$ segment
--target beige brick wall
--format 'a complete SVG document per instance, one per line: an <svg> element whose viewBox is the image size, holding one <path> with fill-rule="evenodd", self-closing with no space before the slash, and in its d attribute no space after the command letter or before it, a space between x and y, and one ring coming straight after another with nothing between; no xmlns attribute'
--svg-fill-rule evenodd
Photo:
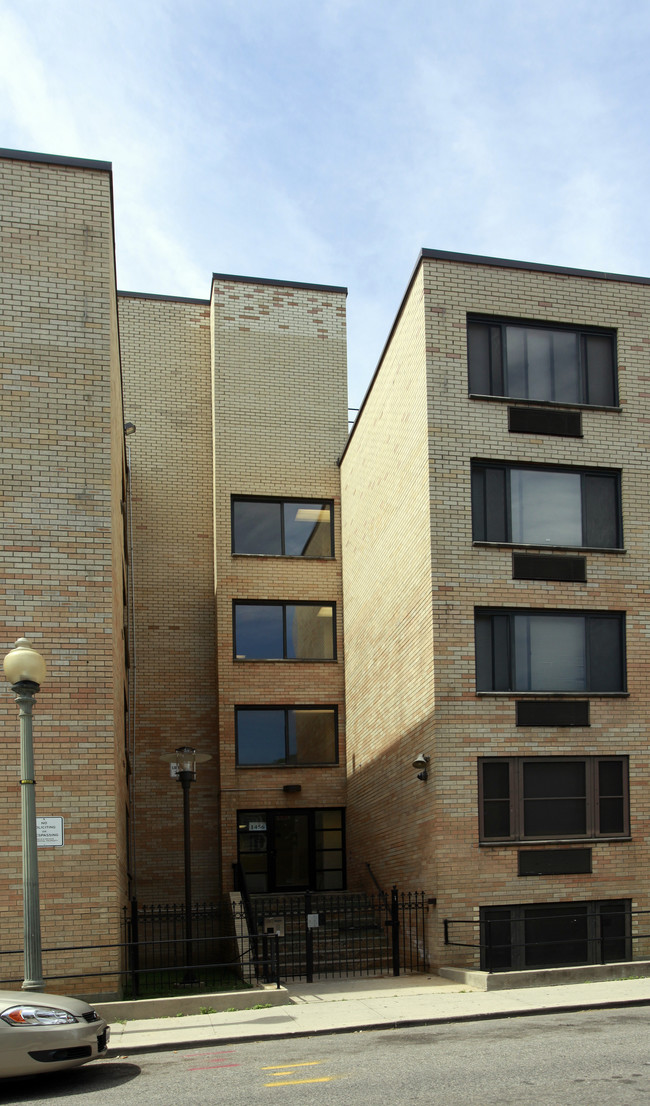
<svg viewBox="0 0 650 1106"><path fill-rule="evenodd" d="M420 344L426 340L431 508L421 501L419 517L408 521L416 551L425 529L431 544L431 600L436 698L432 721L426 706L431 677L429 651L406 671L386 669L381 706L374 709L356 675L373 661L369 644L381 632L364 597L383 587L387 593L379 620L407 615L399 566L405 559L404 545L388 527L375 536L379 546L373 566L346 563L345 578L349 747L376 762L373 744L383 750L385 779L398 791L407 777L409 801L395 807L395 820L401 827L396 850L394 828L385 829L380 805L361 783L359 799L378 831L374 843L384 881L415 879L437 898L438 910L431 912L430 937L432 960L459 961L459 951L441 948L441 919L477 916L478 905L631 897L634 908L647 908L648 757L645 730L647 691L648 488L647 483L647 325L650 302L647 285L551 273L490 267L429 258L424 261L343 463L344 557L350 559L367 523L357 504L375 494L374 470L396 452L389 434L376 428L377 392L399 396L424 373L423 357L414 358L406 321L424 286ZM517 877L517 848L478 846L477 757L488 755L535 755L542 754L629 754L632 841L593 844L593 875L527 879ZM591 726L587 729L515 729L513 696L475 695L473 623L475 606L627 610L628 699L591 696ZM588 553L588 584L512 581L510 550L471 546L470 461L474 458L621 468L625 553ZM584 411L582 440L507 433L507 404L467 398L466 314L470 312L617 328L621 411ZM408 731L399 716L401 700L421 705L421 717L430 719L430 780L419 785L402 742ZM388 501L399 506L399 469ZM422 444L414 472L418 472L426 444ZM377 565L386 565L378 586ZM371 621L364 631L356 620Z"/></svg>
<svg viewBox="0 0 650 1106"><path fill-rule="evenodd" d="M137 425L136 433L126 438L131 460L132 533L132 568L135 596L135 632L130 641L132 665L132 827L135 844L133 860L134 888L141 903L184 901L183 792L161 757L186 744L214 758L200 767L191 791L193 897L197 900L213 900L218 892L219 811L218 806L219 752L217 744L215 639L212 534L212 427L210 397L210 324L208 303L119 294L119 311L126 417Z"/></svg>
<svg viewBox="0 0 650 1106"><path fill-rule="evenodd" d="M24 633L47 660L48 675L37 700L34 718L37 816L64 817L65 847L39 849L43 946L74 944L83 933L109 944L120 940L119 915L126 893L123 847L125 810L124 693L121 586L114 597L114 581L122 576L122 525L119 508L123 453L118 352L115 321L115 289L110 171L100 162L94 167L0 158L0 249L3 260L0 290L0 396L2 423L2 587L0 619L3 652ZM0 812L3 864L0 876L0 918L5 949L22 947L22 902L18 714L7 684L0 705L3 740L0 750L0 769L8 784ZM114 990L115 979L58 983L70 990ZM22 958L2 957L0 976L22 974ZM44 955L45 977L67 970L61 958ZM97 958L79 952L68 958L76 974ZM118 954L107 953L105 966L108 970Z"/></svg>
<svg viewBox="0 0 650 1106"><path fill-rule="evenodd" d="M421 856L430 852L429 792L416 783L412 762L419 751L431 752L434 703L433 629L430 595L431 562L428 523L429 481L423 285L421 273L396 328L394 338L358 421L342 465L344 599L346 614L346 706L348 722L348 850L352 885L372 887L366 864L386 891L397 878L410 888L420 881Z"/></svg>
<svg viewBox="0 0 650 1106"><path fill-rule="evenodd" d="M230 887L232 862L237 858L236 815L237 809L345 806L345 740L339 471L337 464L347 433L345 330L345 298L342 291L214 277L212 300L212 357L214 421L215 542L217 646L219 682L219 739L221 766L224 882ZM339 705L340 766L333 768L235 768L234 706L299 704ZM232 601L238 599L310 600L337 603L337 662L245 662L233 660ZM231 497L238 494L285 497L328 498L334 501L336 556L331 560L231 555ZM302 791L295 795L282 794L284 783L301 783Z"/></svg>

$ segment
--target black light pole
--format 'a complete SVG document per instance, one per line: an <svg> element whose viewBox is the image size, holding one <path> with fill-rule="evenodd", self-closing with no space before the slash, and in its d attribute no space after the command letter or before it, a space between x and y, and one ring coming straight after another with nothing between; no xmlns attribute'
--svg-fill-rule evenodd
<svg viewBox="0 0 650 1106"><path fill-rule="evenodd" d="M185 983L194 982L192 970L193 960L193 928L192 905L191 854L190 789L191 784L196 778L196 764L208 761L212 757L208 754L197 754L194 748L187 746L177 747L174 754L163 755L163 759L170 762L173 776L178 779L183 790L184 873L185 897L185 958L186 964Z"/></svg>
<svg viewBox="0 0 650 1106"><path fill-rule="evenodd" d="M185 957L188 970L187 977L191 978L191 968L193 960L192 894L191 889L191 843L190 820L190 785L196 778L196 769L195 752L193 748L184 746L176 749L178 779L183 791L184 860L185 904L185 930L186 948Z"/></svg>

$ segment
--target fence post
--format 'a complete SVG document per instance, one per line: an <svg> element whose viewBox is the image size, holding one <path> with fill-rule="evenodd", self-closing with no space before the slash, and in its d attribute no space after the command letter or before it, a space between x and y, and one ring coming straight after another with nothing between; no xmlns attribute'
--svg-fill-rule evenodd
<svg viewBox="0 0 650 1106"><path fill-rule="evenodd" d="M399 909L398 894L397 887L394 885L391 890L391 914L392 942L393 976L400 976L400 932Z"/></svg>
<svg viewBox="0 0 650 1106"><path fill-rule="evenodd" d="M485 927L485 954L487 970L490 974L493 970L493 958L492 935L492 920L487 917Z"/></svg>
<svg viewBox="0 0 650 1106"><path fill-rule="evenodd" d="M309 916L311 912L311 891L305 892L305 907L306 949L306 979L308 983L313 982L314 959L313 950L313 931L309 923Z"/></svg>
<svg viewBox="0 0 650 1106"><path fill-rule="evenodd" d="M130 902L131 909L130 928L129 956L131 976L131 981L133 993L137 998L139 995L139 943L138 920L138 906L136 898L132 898Z"/></svg>
<svg viewBox="0 0 650 1106"><path fill-rule="evenodd" d="M276 931L274 935L273 947L274 955L274 970L276 989L280 989L280 954L279 935Z"/></svg>

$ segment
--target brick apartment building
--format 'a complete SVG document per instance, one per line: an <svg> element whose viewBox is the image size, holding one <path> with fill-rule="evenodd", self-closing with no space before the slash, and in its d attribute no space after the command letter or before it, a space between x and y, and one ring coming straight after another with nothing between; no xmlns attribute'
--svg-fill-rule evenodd
<svg viewBox="0 0 650 1106"><path fill-rule="evenodd" d="M452 940L497 945L481 954L491 967L630 958L646 951L631 940L647 902L646 616L648 547L646 372L650 281L423 250L352 435L347 430L345 288L214 274L206 300L116 292L110 164L2 151L3 281L2 357L4 586L1 613L5 650L25 633L50 666L35 711L37 814L65 819L65 845L39 849L44 944L70 944L86 917L100 941L119 942L121 912L132 895L145 904L183 898L182 796L163 757L186 744L209 756L192 787L193 890L197 900L216 899L233 888L232 864L240 860L252 892L367 890L371 873L383 887L424 888L429 898L427 945L431 964L478 963L478 953L443 944L443 920ZM6 739L0 752L8 785L0 810L5 848L0 883L4 949L20 947L22 937L17 716L10 692L0 706ZM76 959L88 992L90 968Z"/></svg>
<svg viewBox="0 0 650 1106"><path fill-rule="evenodd" d="M650 298L648 280L423 250L342 461L350 880L371 860L380 881L423 885L435 900L428 945L433 963L476 962L476 952L442 945L445 919L451 941L484 944L483 966L512 968L631 957L631 935L648 929L638 911L648 910L648 613L649 513L647 469ZM424 782L410 766L419 754L430 757ZM637 939L633 955L648 953Z"/></svg>

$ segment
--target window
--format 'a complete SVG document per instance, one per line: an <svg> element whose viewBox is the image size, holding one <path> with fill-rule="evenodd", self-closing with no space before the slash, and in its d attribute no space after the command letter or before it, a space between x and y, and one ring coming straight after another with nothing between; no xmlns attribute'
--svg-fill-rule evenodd
<svg viewBox="0 0 650 1106"><path fill-rule="evenodd" d="M631 923L630 900L597 901L522 905L499 907L482 907L480 911L481 931L481 968L492 971L623 961L631 958L630 921Z"/></svg>
<svg viewBox="0 0 650 1106"><path fill-rule="evenodd" d="M249 554L293 557L330 558L334 555L333 540L333 506L331 501L255 499L236 496L232 501L232 551L236 554Z"/></svg>
<svg viewBox="0 0 650 1106"><path fill-rule="evenodd" d="M537 839L629 836L628 766L626 757L537 757L531 758L501 757L479 759L480 839L485 842L530 840Z"/></svg>
<svg viewBox="0 0 650 1106"><path fill-rule="evenodd" d="M338 763L337 726L337 711L335 707L300 706L288 708L266 707L236 708L235 714L236 728L237 766L274 766L332 765Z"/></svg>
<svg viewBox="0 0 650 1106"><path fill-rule="evenodd" d="M472 464L472 523L474 540L517 544L604 548L622 548L620 507L620 475L616 472L505 465L476 462Z"/></svg>
<svg viewBox="0 0 650 1106"><path fill-rule="evenodd" d="M614 333L585 329L574 329L470 318L468 326L469 391L473 394L562 403L611 407L617 405Z"/></svg>
<svg viewBox="0 0 650 1106"><path fill-rule="evenodd" d="M234 602L234 649L235 659L242 660L271 659L307 660L335 660L335 605L306 602L290 602Z"/></svg>
<svg viewBox="0 0 650 1106"><path fill-rule="evenodd" d="M620 693L625 691L625 618L621 612L595 612L475 610L476 688L478 692Z"/></svg>

